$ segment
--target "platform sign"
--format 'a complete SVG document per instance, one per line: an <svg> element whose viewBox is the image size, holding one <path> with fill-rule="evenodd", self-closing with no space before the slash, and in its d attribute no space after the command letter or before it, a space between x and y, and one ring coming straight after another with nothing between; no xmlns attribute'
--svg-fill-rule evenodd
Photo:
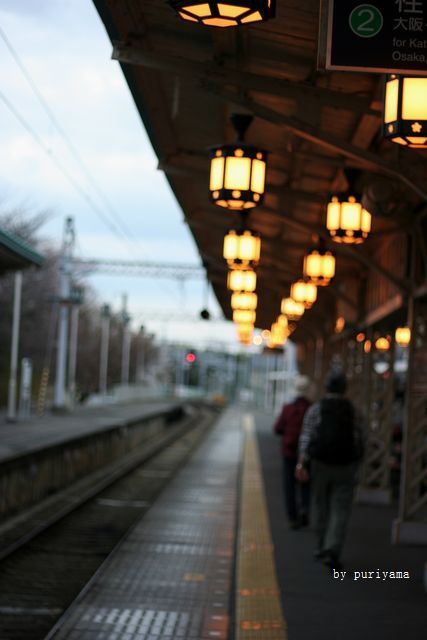
<svg viewBox="0 0 427 640"><path fill-rule="evenodd" d="M319 64L326 69L335 70L362 71L381 73L394 72L427 75L427 0L373 0L369 2L360 2L360 0L325 0L323 4L323 30L321 25L319 56Z"/></svg>

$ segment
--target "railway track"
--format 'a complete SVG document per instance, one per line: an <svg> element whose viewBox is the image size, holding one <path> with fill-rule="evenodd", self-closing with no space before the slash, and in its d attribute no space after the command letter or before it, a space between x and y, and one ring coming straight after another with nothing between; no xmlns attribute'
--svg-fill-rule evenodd
<svg viewBox="0 0 427 640"><path fill-rule="evenodd" d="M169 434L154 438L143 446L143 451L134 454L108 470L85 495L74 497L74 503L67 492L66 505L50 514L43 523L32 518L32 527L14 543L8 543L0 561L0 640L41 640L47 633L121 539L149 508L159 493L185 461L201 440L217 415L213 409L203 406L171 428Z"/></svg>

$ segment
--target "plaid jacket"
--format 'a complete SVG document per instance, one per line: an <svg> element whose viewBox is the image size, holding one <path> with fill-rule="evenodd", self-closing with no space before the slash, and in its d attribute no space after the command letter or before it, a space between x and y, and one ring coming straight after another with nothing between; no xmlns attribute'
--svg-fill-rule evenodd
<svg viewBox="0 0 427 640"><path fill-rule="evenodd" d="M316 437L318 428L321 420L321 401L315 403L309 408L305 414L301 433L298 446L298 454L305 459L309 459L308 448L312 440ZM354 421L355 437L362 446L365 443L367 435L366 423L361 413L355 408L354 415ZM342 397L337 394L327 394L327 398Z"/></svg>

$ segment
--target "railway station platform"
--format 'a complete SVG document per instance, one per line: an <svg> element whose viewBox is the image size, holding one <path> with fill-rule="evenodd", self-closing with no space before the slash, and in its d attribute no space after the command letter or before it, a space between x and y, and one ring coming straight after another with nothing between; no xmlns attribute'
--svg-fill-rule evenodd
<svg viewBox="0 0 427 640"><path fill-rule="evenodd" d="M56 414L54 413L19 421L14 423L8 423L4 417L0 417L0 464L18 457L55 446L62 445L78 438L93 435L113 428L127 425L152 416L157 416L180 405L176 400L169 400L153 400L143 403L139 402L91 407L83 407L69 413Z"/></svg>
<svg viewBox="0 0 427 640"><path fill-rule="evenodd" d="M314 535L310 528L289 531L285 518L281 490L281 462L278 443L271 432L272 416L233 406L226 410L206 437L148 510L118 545L48 634L46 640L194 640L225 639L300 640L349 640L377 638L421 640L425 627L426 595L423 585L425 548L392 546L390 542L390 524L394 514L392 508L355 506L343 559L346 577L337 579L326 567L313 561ZM382 572L407 571L408 579L384 579ZM378 571L382 577L365 579L365 571Z"/></svg>

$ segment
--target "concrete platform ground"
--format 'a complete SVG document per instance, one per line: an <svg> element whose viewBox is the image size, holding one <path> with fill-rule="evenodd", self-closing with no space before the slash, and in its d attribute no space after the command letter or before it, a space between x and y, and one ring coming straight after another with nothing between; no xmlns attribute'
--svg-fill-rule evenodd
<svg viewBox="0 0 427 640"><path fill-rule="evenodd" d="M419 547L392 546L391 541L391 523L396 515L394 508L354 505L343 557L344 568L347 572L343 581L333 579L329 571L311 558L315 542L314 533L307 529L292 531L287 526L281 490L281 475L280 440L271 433L273 418L259 413L256 417L258 438L275 552L276 564L285 616L288 624L290 640L383 640L420 640L427 636L427 595L423 585L424 566L427 559L427 546ZM354 579L354 571L378 570L387 571L409 571L410 579Z"/></svg>
<svg viewBox="0 0 427 640"><path fill-rule="evenodd" d="M425 637L427 616L427 596L423 587L423 573L426 548L393 547L390 543L390 531L393 509L355 506L343 559L347 573L344 580L336 580L327 569L313 560L314 534L309 529L289 531L284 514L281 487L281 463L278 440L271 433L272 417L257 412L248 418L246 410L231 408L223 414L218 424L147 513L118 546L48 636L48 640L212 640L288 640L378 640L420 640ZM353 571L377 570L409 571L410 580L354 580Z"/></svg>
<svg viewBox="0 0 427 640"><path fill-rule="evenodd" d="M76 438L101 432L136 420L161 413L176 406L180 403L172 399L167 400L149 401L127 404L108 405L101 407L79 408L69 414L47 414L42 417L14 423L7 423L4 419L0 420L0 464L10 459L56 445L62 444Z"/></svg>

